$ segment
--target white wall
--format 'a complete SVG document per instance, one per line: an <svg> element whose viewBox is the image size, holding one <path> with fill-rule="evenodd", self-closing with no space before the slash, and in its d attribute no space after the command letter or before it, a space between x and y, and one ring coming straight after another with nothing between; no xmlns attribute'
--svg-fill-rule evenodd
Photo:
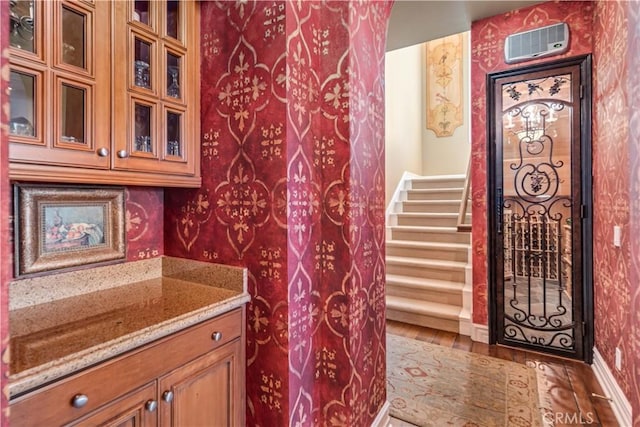
<svg viewBox="0 0 640 427"><path fill-rule="evenodd" d="M423 142L423 175L440 175L465 174L467 169L471 146L470 141L470 73L469 32L465 32L463 36L463 102L464 108L463 125L457 128L451 137L437 137L433 131L426 128L426 90L423 98L424 124L421 128L423 132L422 138ZM421 43L423 59L423 64L426 64L426 45ZM423 68L422 81L426 81L427 70L425 65Z"/></svg>
<svg viewBox="0 0 640 427"><path fill-rule="evenodd" d="M385 148L386 200L387 206L404 171L422 175L422 140L424 120L423 107L424 89L423 80L423 45L417 45L392 51L387 53L385 59L385 132L386 144Z"/></svg>

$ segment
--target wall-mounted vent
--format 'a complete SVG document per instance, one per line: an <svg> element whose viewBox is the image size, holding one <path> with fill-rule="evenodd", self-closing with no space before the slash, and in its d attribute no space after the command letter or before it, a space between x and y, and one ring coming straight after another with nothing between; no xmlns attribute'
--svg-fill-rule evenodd
<svg viewBox="0 0 640 427"><path fill-rule="evenodd" d="M506 63L514 63L562 53L568 50L569 42L569 29L567 23L560 23L532 30L514 34L507 37L505 43L505 59Z"/></svg>

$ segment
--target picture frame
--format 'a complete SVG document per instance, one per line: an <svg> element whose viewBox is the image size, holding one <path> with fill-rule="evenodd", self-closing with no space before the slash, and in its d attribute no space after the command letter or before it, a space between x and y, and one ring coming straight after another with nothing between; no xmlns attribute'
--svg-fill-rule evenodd
<svg viewBox="0 0 640 427"><path fill-rule="evenodd" d="M124 261L126 254L125 231L124 187L43 185L19 183L14 185L15 249L15 276L19 277L90 265Z"/></svg>

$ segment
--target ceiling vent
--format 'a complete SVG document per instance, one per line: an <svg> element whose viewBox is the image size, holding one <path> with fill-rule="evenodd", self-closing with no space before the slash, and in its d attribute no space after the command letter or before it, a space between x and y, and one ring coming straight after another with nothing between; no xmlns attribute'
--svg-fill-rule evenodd
<svg viewBox="0 0 640 427"><path fill-rule="evenodd" d="M569 44L569 29L567 23L560 23L532 30L514 34L507 37L505 41L505 61L509 64L562 53L567 51Z"/></svg>

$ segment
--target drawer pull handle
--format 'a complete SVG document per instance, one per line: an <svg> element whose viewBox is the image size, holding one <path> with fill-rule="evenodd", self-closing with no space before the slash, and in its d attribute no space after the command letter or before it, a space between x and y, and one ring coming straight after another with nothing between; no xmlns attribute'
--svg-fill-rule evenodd
<svg viewBox="0 0 640 427"><path fill-rule="evenodd" d="M74 408L81 408L85 406L88 402L88 396L87 396L83 394L76 394L73 398L71 403Z"/></svg>
<svg viewBox="0 0 640 427"><path fill-rule="evenodd" d="M222 332L217 331L213 333L211 337L213 341L220 341L222 338Z"/></svg>
<svg viewBox="0 0 640 427"><path fill-rule="evenodd" d="M146 410L150 412L154 412L157 408L157 402L154 400L150 400L146 402L145 406Z"/></svg>
<svg viewBox="0 0 640 427"><path fill-rule="evenodd" d="M163 393L162 398L165 402L169 403L172 402L174 395L172 391L168 390Z"/></svg>
<svg viewBox="0 0 640 427"><path fill-rule="evenodd" d="M101 147L101 148L97 150L97 154L101 157L106 157L109 155L109 151L107 148L103 147Z"/></svg>

